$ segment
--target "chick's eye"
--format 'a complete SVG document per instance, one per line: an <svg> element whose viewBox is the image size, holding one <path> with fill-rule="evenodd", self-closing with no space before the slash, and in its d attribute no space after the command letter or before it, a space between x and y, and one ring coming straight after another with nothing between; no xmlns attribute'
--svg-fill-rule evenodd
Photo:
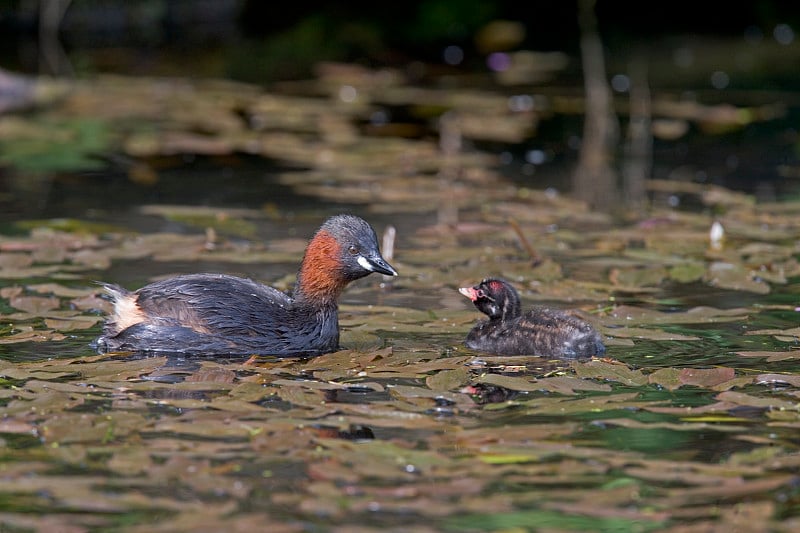
<svg viewBox="0 0 800 533"><path fill-rule="evenodd" d="M351 246L348 248L348 252L352 255L357 255L359 252L358 248L355 246Z"/></svg>

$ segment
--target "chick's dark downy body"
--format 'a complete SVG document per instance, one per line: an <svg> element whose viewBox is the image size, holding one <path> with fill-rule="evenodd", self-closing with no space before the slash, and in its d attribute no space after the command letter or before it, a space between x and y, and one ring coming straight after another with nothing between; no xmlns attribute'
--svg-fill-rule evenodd
<svg viewBox="0 0 800 533"><path fill-rule="evenodd" d="M503 280L490 278L473 287L460 288L459 292L471 299L477 308L490 318L480 322L468 333L465 343L467 347L479 351L503 355L538 355L563 358L582 358L601 355L606 351L601 336L589 323L568 312L542 307L538 307L523 313L518 293L509 283Z"/></svg>
<svg viewBox="0 0 800 533"><path fill-rule="evenodd" d="M374 272L397 276L397 272L381 257L374 231L365 221L355 216L341 215L328 219L309 242L297 277L297 283L291 296L276 289L250 280L222 274L196 274L179 276L150 284L134 292L109 284L103 285L114 301L114 313L105 323L103 336L98 339L98 346L105 351L146 351L182 353L292 355L317 355L334 351L339 348L338 297L350 282Z"/></svg>

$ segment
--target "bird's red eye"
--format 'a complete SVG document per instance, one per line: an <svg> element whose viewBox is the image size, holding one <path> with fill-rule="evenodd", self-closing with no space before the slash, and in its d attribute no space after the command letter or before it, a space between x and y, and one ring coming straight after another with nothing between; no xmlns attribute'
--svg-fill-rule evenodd
<svg viewBox="0 0 800 533"><path fill-rule="evenodd" d="M350 246L348 250L348 252L352 255L357 255L359 252L358 248L355 246Z"/></svg>
<svg viewBox="0 0 800 533"><path fill-rule="evenodd" d="M484 298L486 297L486 293L481 289L476 290L476 294L477 298Z"/></svg>

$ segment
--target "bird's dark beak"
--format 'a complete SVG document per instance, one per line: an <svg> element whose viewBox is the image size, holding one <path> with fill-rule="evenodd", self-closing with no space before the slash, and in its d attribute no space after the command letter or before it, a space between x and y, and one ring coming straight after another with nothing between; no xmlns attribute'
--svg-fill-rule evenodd
<svg viewBox="0 0 800 533"><path fill-rule="evenodd" d="M368 266L362 264L366 269L370 271L387 275L396 276L398 275L398 272L380 256L373 256L375 257L364 258Z"/></svg>
<svg viewBox="0 0 800 533"><path fill-rule="evenodd" d="M478 291L473 287L465 287L457 289L461 294L467 297L474 302L479 298Z"/></svg>

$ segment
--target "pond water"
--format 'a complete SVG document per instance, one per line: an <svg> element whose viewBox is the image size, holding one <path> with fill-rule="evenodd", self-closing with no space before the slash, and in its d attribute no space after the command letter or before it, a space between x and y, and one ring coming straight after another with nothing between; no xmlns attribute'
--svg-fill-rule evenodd
<svg viewBox="0 0 800 533"><path fill-rule="evenodd" d="M570 185L582 120L558 99L558 86L513 90L551 102L542 110L508 111L508 87L448 83L447 88L415 87L384 72L341 66L318 79L272 91L232 82L106 78L77 83L42 108L5 118L0 133L5 151L0 214L0 432L0 529L12 531L623 531L740 529L790 531L800 527L800 406L799 323L800 230L793 104L781 116L739 124L708 119L718 101L683 119L690 134L656 141L646 209L628 210L624 202L593 210ZM133 288L170 274L211 270L246 276L289 290L307 238L328 215L350 211L369 220L381 236L390 224L398 230L393 259L399 278L368 277L349 286L341 301L342 351L308 360L96 354L90 345L108 308L93 281L105 280ZM607 338L607 360L567 361L473 353L461 343L479 315L455 289L490 275L507 277L519 288L525 304L581 309ZM781 95L760 94L728 103L757 114ZM64 145L89 169L64 168ZM453 131L437 120L445 108L459 120ZM363 96L356 102L341 100L343 85ZM724 238L711 238L714 221L722 225Z"/></svg>

